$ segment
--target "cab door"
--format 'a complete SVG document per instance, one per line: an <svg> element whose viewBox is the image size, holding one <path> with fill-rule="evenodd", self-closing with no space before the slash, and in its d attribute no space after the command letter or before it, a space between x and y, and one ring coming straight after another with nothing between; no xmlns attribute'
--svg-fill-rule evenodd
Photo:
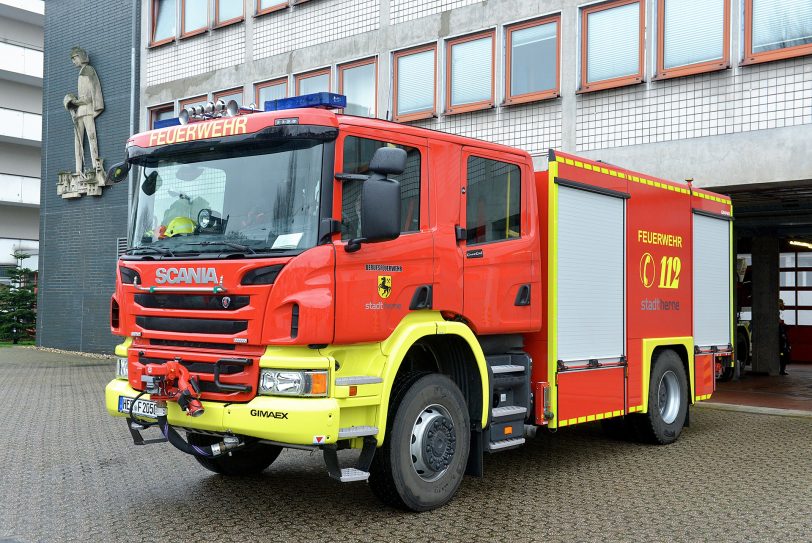
<svg viewBox="0 0 812 543"><path fill-rule="evenodd" d="M462 210L461 223L465 225L465 239L461 241L464 289L463 312L478 334L516 333L537 330L541 324L540 250L538 236L538 221L531 220L537 215L535 194L531 187L534 180L532 169L520 157L473 148L463 148L462 161L465 205Z"/></svg>
<svg viewBox="0 0 812 543"><path fill-rule="evenodd" d="M355 343L385 340L410 311L431 308L431 294L433 286L433 236L429 227L427 143L425 139L387 133L383 138L380 131L352 127L350 132L342 132L336 147L336 174L369 174L369 163L375 151L382 146L399 146L407 151L406 169L403 174L391 177L401 183L401 235L395 240L373 243L363 243L357 252L345 251L349 240L360 237L360 198L363 181L347 179L335 183L333 216L341 220L341 232L334 235L336 258L335 343Z"/></svg>

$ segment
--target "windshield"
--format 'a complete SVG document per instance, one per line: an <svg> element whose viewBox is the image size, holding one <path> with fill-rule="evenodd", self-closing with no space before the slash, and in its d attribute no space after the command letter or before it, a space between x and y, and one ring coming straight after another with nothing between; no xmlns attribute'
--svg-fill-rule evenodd
<svg viewBox="0 0 812 543"><path fill-rule="evenodd" d="M271 144L260 151L253 149L220 151L158 157L152 156L142 161L138 174L137 197L130 247L170 254L241 252L250 253L306 249L316 245L318 234L321 178L324 143L316 140L300 139Z"/></svg>

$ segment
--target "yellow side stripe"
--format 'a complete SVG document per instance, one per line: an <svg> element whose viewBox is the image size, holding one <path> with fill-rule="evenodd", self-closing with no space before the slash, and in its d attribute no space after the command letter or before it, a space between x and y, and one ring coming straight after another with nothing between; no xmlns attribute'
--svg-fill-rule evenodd
<svg viewBox="0 0 812 543"><path fill-rule="evenodd" d="M598 420L602 420L626 414L624 410L617 410L604 413L573 418L559 421L558 423L558 427L564 427L586 422L590 422ZM642 406L638 406L636 410L642 410ZM630 412L636 408L630 408Z"/></svg>
<svg viewBox="0 0 812 543"><path fill-rule="evenodd" d="M706 400L711 398L712 394L706 394L708 395L704 395L696 396L696 401L701 401Z"/></svg>
<svg viewBox="0 0 812 543"><path fill-rule="evenodd" d="M556 162L588 170L597 172L637 183L680 193L680 194L691 195L701 198L728 205L731 205L731 200L690 190L677 185L672 185L650 180L603 167L595 166L568 158L557 156Z"/></svg>

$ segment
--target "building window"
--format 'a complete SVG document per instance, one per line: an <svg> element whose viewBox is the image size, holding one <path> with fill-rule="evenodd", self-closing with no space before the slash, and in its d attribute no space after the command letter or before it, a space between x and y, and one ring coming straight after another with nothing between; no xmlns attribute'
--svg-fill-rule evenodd
<svg viewBox="0 0 812 543"><path fill-rule="evenodd" d="M812 2L808 0L745 0L745 56L742 64L748 64L812 54Z"/></svg>
<svg viewBox="0 0 812 543"><path fill-rule="evenodd" d="M369 117L375 117L377 113L376 105L377 89L377 58L371 58L338 66L339 82L339 93L347 96L347 107L343 110L346 114Z"/></svg>
<svg viewBox="0 0 812 543"><path fill-rule="evenodd" d="M206 31L209 23L208 14L208 0L181 0L182 17L181 20L181 38L187 37L199 34Z"/></svg>
<svg viewBox="0 0 812 543"><path fill-rule="evenodd" d="M490 31L447 41L446 53L448 65L446 71L446 113L451 114L492 107L494 103L494 54L495 40L494 31Z"/></svg>
<svg viewBox="0 0 812 543"><path fill-rule="evenodd" d="M213 100L215 103L220 100L227 104L231 100L235 100L239 107L243 105L243 88L236 88L234 89L227 90L216 92L213 96Z"/></svg>
<svg viewBox="0 0 812 543"><path fill-rule="evenodd" d="M559 79L560 15L517 24L506 27L506 104L520 103L555 97L559 95Z"/></svg>
<svg viewBox="0 0 812 543"><path fill-rule="evenodd" d="M581 92L592 91L642 82L643 72L644 34L644 4L639 0L618 0L582 9L581 64Z"/></svg>
<svg viewBox="0 0 812 543"><path fill-rule="evenodd" d="M264 110L266 101L276 100L287 97L287 77L255 84L255 104L259 110Z"/></svg>
<svg viewBox="0 0 812 543"><path fill-rule="evenodd" d="M151 19L152 24L150 46L155 46L170 42L174 40L176 32L176 0L152 0L151 6L152 10Z"/></svg>
<svg viewBox="0 0 812 543"><path fill-rule="evenodd" d="M152 129L155 128L155 123L159 121L173 118L175 116L173 104L166 104L164 105L156 106L149 109L150 127L148 128Z"/></svg>
<svg viewBox="0 0 812 543"><path fill-rule="evenodd" d="M369 163L376 150L387 145L404 149L407 153L406 167L402 174L388 177L399 182L401 194L401 233L414 232L420 230L420 192L421 158L419 150L412 147L398 145L377 140L348 136L344 141L343 161L342 172L353 174L369 174ZM363 181L347 181L342 184L342 236L344 240L361 237L360 226L360 200Z"/></svg>
<svg viewBox="0 0 812 543"><path fill-rule="evenodd" d="M467 244L469 245L520 238L521 233L521 179L520 170L517 165L479 157L471 156L467 161L466 222Z"/></svg>
<svg viewBox="0 0 812 543"><path fill-rule="evenodd" d="M321 92L330 92L331 88L330 81L331 73L330 68L323 69L295 75L296 95L298 96Z"/></svg>
<svg viewBox="0 0 812 543"><path fill-rule="evenodd" d="M207 95L203 95L184 99L179 101L179 111L184 109L188 107L200 106L204 106L208 101Z"/></svg>
<svg viewBox="0 0 812 543"><path fill-rule="evenodd" d="M244 17L244 0L215 0L215 26L219 27L242 21Z"/></svg>
<svg viewBox="0 0 812 543"><path fill-rule="evenodd" d="M657 78L661 79L701 73L726 68L729 64L729 40L730 0L658 0L658 13Z"/></svg>
<svg viewBox="0 0 812 543"><path fill-rule="evenodd" d="M256 5L256 16L262 15L287 8L290 4L286 1L284 2L280 2L277 0L257 0Z"/></svg>
<svg viewBox="0 0 812 543"><path fill-rule="evenodd" d="M436 111L436 44L424 46L394 53L393 57L394 75L393 119L400 122L428 118L434 116Z"/></svg>

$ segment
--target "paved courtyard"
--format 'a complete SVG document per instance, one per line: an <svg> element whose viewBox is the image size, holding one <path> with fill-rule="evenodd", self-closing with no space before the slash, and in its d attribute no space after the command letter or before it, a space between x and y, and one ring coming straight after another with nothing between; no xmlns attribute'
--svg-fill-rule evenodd
<svg viewBox="0 0 812 543"><path fill-rule="evenodd" d="M206 471L190 457L165 444L134 447L123 421L110 418L103 409L103 387L113 374L113 360L45 352L29 348L0 348L0 542L85 541L409 541L810 541L812 536L812 418L741 413L703 407L692 410L692 424L675 445L660 447L610 440L594 425L565 429L553 435L544 432L522 449L487 457L483 479L466 478L456 498L446 507L424 514L403 513L380 505L364 483L340 484L327 478L321 455L287 449L261 477L227 479Z"/></svg>

